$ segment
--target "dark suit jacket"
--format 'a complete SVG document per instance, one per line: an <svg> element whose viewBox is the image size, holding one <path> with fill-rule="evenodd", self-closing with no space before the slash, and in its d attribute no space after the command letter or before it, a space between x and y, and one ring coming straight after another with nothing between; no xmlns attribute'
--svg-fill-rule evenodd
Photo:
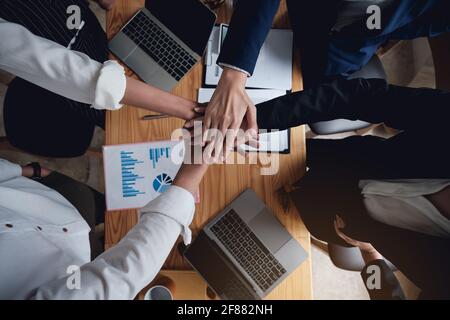
<svg viewBox="0 0 450 320"><path fill-rule="evenodd" d="M368 63L379 46L389 39L410 39L423 36L434 36L440 33L450 30L450 2L446 0L395 0L381 13L382 21L382 30L369 30L366 26L366 18L347 27L335 34L332 30L340 11L344 9L342 0L287 0L290 18L296 41L302 50L303 73L307 86L315 84L329 77L348 74L358 70ZM239 0L233 16L228 34L218 62L232 65L252 73L262 45L272 25L273 20L279 6L280 0ZM361 7L363 17L369 16Z"/></svg>
<svg viewBox="0 0 450 320"><path fill-rule="evenodd" d="M390 139L367 136L336 140L308 140L307 145L307 165L310 169L306 175L298 184L293 198L309 230L317 237L326 241L345 245L334 232L333 221L336 214L342 214L349 226L347 233L352 238L371 243L388 259L431 297L450 297L450 240L426 235L386 225L371 219L366 211L358 184L361 179L450 179L450 152L448 147L450 139L450 93L438 90L405 88L389 85L384 80L372 79L356 79L352 80L339 80L297 93L287 95L258 105L258 123L260 128L283 129L303 124L343 118L353 120L362 120L372 123L384 122L391 127L402 130L400 134Z"/></svg>

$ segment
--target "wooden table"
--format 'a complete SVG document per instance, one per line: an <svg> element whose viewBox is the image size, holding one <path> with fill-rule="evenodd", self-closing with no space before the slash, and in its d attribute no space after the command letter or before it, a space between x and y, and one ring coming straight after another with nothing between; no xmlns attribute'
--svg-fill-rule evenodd
<svg viewBox="0 0 450 320"><path fill-rule="evenodd" d="M305 173L305 133L303 127L292 128L291 151L290 155L280 155L280 169L278 174L271 176L261 176L259 165L216 165L211 167L206 174L200 187L200 202L196 208L196 213L192 226L194 236L204 226L207 221L218 213L245 189L252 188L276 214L280 220L305 249L309 254L311 247L309 233L300 219L297 211L291 204L287 209L283 207L282 202L278 195L277 190L298 180ZM106 145L163 140L169 139L172 131L183 126L183 121L172 118L150 121L141 121L140 118L150 112L125 105L121 110L107 113L106 132ZM308 259L269 295L268 299L312 299L311 259ZM113 246L137 223L137 210L124 210L107 213L105 226L106 248ZM113 37L127 21L131 16L144 6L144 0L118 0L115 6L107 15L107 33L109 38ZM174 94L196 101L198 90L202 85L203 66L200 62L178 85L173 91ZM181 270L190 268L181 255L174 249L165 263L165 269L174 269ZM282 28L289 28L285 1L283 0L273 27ZM293 87L294 91L302 90L302 81L297 52L294 65ZM220 22L229 22L232 11L228 4L220 8L217 12ZM127 75L134 75L131 71L127 69ZM175 9L174 14L180 14Z"/></svg>

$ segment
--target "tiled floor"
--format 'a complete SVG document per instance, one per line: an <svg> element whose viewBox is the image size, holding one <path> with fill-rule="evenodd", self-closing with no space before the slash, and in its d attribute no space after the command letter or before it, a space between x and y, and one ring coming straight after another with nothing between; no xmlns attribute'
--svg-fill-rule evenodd
<svg viewBox="0 0 450 320"><path fill-rule="evenodd" d="M368 297L359 274L354 272L350 272L337 269L323 252L313 246L312 253L313 277L313 287L315 299L367 299ZM38 160L45 166L51 169L60 171L81 181L85 182L101 191L104 189L103 182L103 172L101 160L85 156L74 159L41 159L20 153L5 151L0 151L0 157L23 164L31 161ZM386 68L391 81L397 84L408 85L416 87L434 87L434 72L431 60L424 66L416 76L410 75L413 79L405 79L404 75L411 73L405 69L410 65L411 56L406 49L400 49L398 53L389 55L383 58L383 63ZM2 108L4 95L6 91L6 86L2 84L4 77L0 72L0 136L4 135L2 115ZM93 142L93 146L100 147L104 140L104 133L98 129ZM105 18L104 12L95 5L93 8L99 17L100 21L104 24ZM403 78L398 76L403 75Z"/></svg>

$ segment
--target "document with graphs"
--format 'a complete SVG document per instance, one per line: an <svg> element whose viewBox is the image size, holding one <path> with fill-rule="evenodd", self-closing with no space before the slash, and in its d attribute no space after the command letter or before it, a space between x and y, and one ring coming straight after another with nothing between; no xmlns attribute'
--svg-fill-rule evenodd
<svg viewBox="0 0 450 320"><path fill-rule="evenodd" d="M171 185L175 177L181 166L184 154L184 143L176 141L160 141L147 143L107 146L103 147L103 153L105 177L106 201L108 211L114 210L139 208L143 207L162 193Z"/></svg>

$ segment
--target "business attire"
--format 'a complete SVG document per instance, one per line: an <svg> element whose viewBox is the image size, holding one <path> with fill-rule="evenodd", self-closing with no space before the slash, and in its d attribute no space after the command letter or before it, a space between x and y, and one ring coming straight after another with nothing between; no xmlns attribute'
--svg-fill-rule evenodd
<svg viewBox="0 0 450 320"><path fill-rule="evenodd" d="M88 6L88 2L83 0L43 0L39 1L27 0L20 1L10 0L0 0L0 68L17 76L9 86L6 94L4 108L4 118L6 134L11 144L30 153L50 157L73 157L83 155L89 146L96 126L105 127L105 109L118 109L126 87L126 80L123 68L115 62L107 60L107 41L106 36L95 16ZM77 5L80 9L82 25L80 30L71 30L66 26L69 15L66 11L70 5Z"/></svg>
<svg viewBox="0 0 450 320"><path fill-rule="evenodd" d="M189 226L193 218L195 207L194 198L188 191L172 185L167 191L140 210L140 221L118 244L91 261L90 257L89 232L90 228L77 209L61 194L40 183L21 176L21 167L4 160L0 160L0 251L2 255L0 262L0 299L133 299L158 273L179 235L183 235L186 245L191 241L191 232Z"/></svg>
<svg viewBox="0 0 450 320"><path fill-rule="evenodd" d="M423 297L449 297L450 265L450 218L436 208L427 200L430 195L440 192L448 192L450 183L450 154L446 149L450 136L448 125L450 114L450 93L438 90L405 88L387 84L385 80L373 79L357 79L353 80L339 80L278 98L258 105L258 124L260 128L273 129L284 129L302 124L339 119L360 120L372 123L384 123L403 132L390 139L384 139L372 136L352 137L341 140L307 140L307 165L310 169L304 178L297 183L292 198L298 207L304 222L313 235L327 242L346 245L335 233L333 223L336 214L342 215L348 226L345 232L351 238L370 243L423 290Z"/></svg>
<svg viewBox="0 0 450 320"><path fill-rule="evenodd" d="M364 1L344 0L319 0L309 1L287 0L288 10L296 44L301 48L302 73L306 87L311 87L319 83L332 80L340 76L346 77L366 65L376 52L379 46L388 40L403 39L411 39L419 37L431 37L450 31L450 3L446 0L368 0ZM231 67L252 74L262 45L272 25L273 20L279 6L279 0L245 0L237 3L224 44L218 61L219 65ZM381 29L369 30L366 25L368 17L367 8L374 3L381 8Z"/></svg>

